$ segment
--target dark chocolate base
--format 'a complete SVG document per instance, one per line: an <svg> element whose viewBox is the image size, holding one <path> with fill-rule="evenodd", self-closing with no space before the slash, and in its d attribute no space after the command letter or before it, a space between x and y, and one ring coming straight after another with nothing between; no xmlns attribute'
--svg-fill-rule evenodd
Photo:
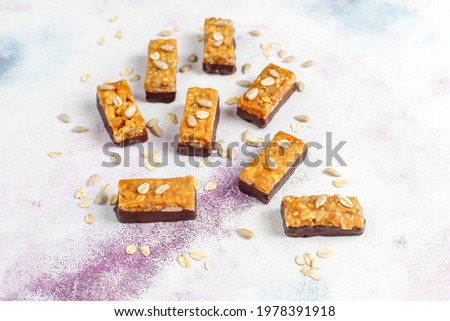
<svg viewBox="0 0 450 321"><path fill-rule="evenodd" d="M363 234L364 230L359 228L354 228L350 230L345 230L341 228L332 226L325 226L321 225L313 226L308 226L293 228L286 227L284 215L284 207L282 202L281 204L281 213L284 229L285 234L290 237L304 237L302 238L317 236L355 236Z"/></svg>
<svg viewBox="0 0 450 321"><path fill-rule="evenodd" d="M279 110L285 103L294 92L296 89L296 85L294 82L294 84L278 104L272 111L268 116L266 119L263 119L251 114L244 110L238 107L237 110L237 115L246 120L253 123L258 127L261 128L265 128Z"/></svg>
<svg viewBox="0 0 450 321"><path fill-rule="evenodd" d="M236 66L234 65L227 65L213 64L209 64L203 63L203 71L207 73L213 74L228 75L232 74L236 72Z"/></svg>
<svg viewBox="0 0 450 321"><path fill-rule="evenodd" d="M269 194L264 193L253 186L248 184L241 180L239 180L239 184L238 186L240 191L253 197L266 204L269 203L272 198L278 191L286 182L294 172L297 167L302 163L305 158L307 154L307 145L305 145L305 149L302 155L300 155L293 165L289 168L281 179L276 183L272 189Z"/></svg>
<svg viewBox="0 0 450 321"><path fill-rule="evenodd" d="M211 146L205 147L194 147L189 145L185 143L180 143L179 141L177 148L177 152L179 155L194 156L206 157L210 156L214 149L215 148L213 148L216 137L216 132L218 125L220 117L220 108L219 104L220 102L219 97L217 103L217 108L213 127L212 138Z"/></svg>
<svg viewBox="0 0 450 321"><path fill-rule="evenodd" d="M146 98L147 102L158 103L169 103L174 101L176 97L176 92L161 92L157 93L149 92L146 91Z"/></svg>
<svg viewBox="0 0 450 321"><path fill-rule="evenodd" d="M106 118L106 116L105 112L103 108L100 104L98 97L97 98L97 108L101 116L104 125L114 144L121 147L125 147L135 143L139 143L146 142L148 139L148 134L146 129L145 128L142 134L143 135L132 137L134 138L126 138L121 142L117 142L114 140L114 136L111 128Z"/></svg>

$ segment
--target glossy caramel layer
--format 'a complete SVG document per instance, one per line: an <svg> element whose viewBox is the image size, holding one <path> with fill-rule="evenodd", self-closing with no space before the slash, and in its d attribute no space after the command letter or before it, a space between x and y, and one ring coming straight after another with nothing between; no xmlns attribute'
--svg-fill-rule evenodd
<svg viewBox="0 0 450 321"><path fill-rule="evenodd" d="M144 82L145 91L149 93L161 93L176 92L176 77L178 60L177 47L177 43L175 39L156 39L150 41L148 48L148 58L145 81ZM164 69L166 65L168 69Z"/></svg>
<svg viewBox="0 0 450 321"><path fill-rule="evenodd" d="M228 19L210 18L205 20L204 29L204 54L203 63L208 64L230 65L234 66L236 63L235 55L234 32L233 22Z"/></svg>

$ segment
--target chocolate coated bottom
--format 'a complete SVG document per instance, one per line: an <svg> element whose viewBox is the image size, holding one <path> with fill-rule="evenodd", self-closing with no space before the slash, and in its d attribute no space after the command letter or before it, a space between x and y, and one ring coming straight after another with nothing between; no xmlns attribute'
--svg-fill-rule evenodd
<svg viewBox="0 0 450 321"><path fill-rule="evenodd" d="M281 213L284 229L285 234L290 237L304 237L302 238L317 236L355 236L363 234L364 229L358 228L354 228L350 230L346 230L339 227L318 225L314 226L292 227L286 227L284 215L284 209L283 202L281 202Z"/></svg>
<svg viewBox="0 0 450 321"><path fill-rule="evenodd" d="M296 84L294 83L293 85L286 94L268 116L266 119L260 118L255 115L249 113L243 109L241 109L238 104L237 113L237 115L246 120L253 123L258 127L261 128L265 128L268 124L273 119L275 115L288 99L294 92L296 89Z"/></svg>
<svg viewBox="0 0 450 321"><path fill-rule="evenodd" d="M255 187L246 183L239 178L239 184L238 186L240 191L253 197L266 204L269 203L272 198L278 191L286 182L294 172L297 167L302 163L307 154L307 145L305 145L304 152L298 157L294 163L286 172L274 186L268 195Z"/></svg>
<svg viewBox="0 0 450 321"><path fill-rule="evenodd" d="M146 90L146 98L147 102L158 103L169 103L174 101L176 96L176 91L174 92L157 92L159 93L147 92Z"/></svg>

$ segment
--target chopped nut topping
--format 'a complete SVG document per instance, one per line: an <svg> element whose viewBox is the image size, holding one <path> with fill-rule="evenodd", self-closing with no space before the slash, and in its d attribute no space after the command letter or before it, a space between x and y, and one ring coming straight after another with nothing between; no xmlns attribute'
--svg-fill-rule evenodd
<svg viewBox="0 0 450 321"><path fill-rule="evenodd" d="M348 183L348 181L344 179L334 179L332 182L334 186L338 188L342 188L346 186Z"/></svg>
<svg viewBox="0 0 450 321"><path fill-rule="evenodd" d="M243 228L238 228L236 231L238 235L239 235L244 238L249 239L253 238L254 237L254 233L251 231L247 229Z"/></svg>
<svg viewBox="0 0 450 321"><path fill-rule="evenodd" d="M325 173L331 176L338 177L340 176L340 173L334 169L329 167L325 169L324 172Z"/></svg>
<svg viewBox="0 0 450 321"><path fill-rule="evenodd" d="M109 84L103 84L97 87L101 90L114 90L115 88L115 87Z"/></svg>
<svg viewBox="0 0 450 321"><path fill-rule="evenodd" d="M116 107L121 107L123 103L122 99L117 95L113 97L113 102Z"/></svg>
<svg viewBox="0 0 450 321"><path fill-rule="evenodd" d="M317 256L321 258L326 258L330 257L333 253L333 251L329 249L321 249L323 250L318 250L317 252Z"/></svg>
<svg viewBox="0 0 450 321"><path fill-rule="evenodd" d="M263 138L261 137L257 137L259 138L249 138L245 141L248 145L256 147L260 147L258 146L263 142Z"/></svg>
<svg viewBox="0 0 450 321"><path fill-rule="evenodd" d="M150 185L148 182L145 182L138 186L137 190L139 194L145 194L149 191Z"/></svg>
<svg viewBox="0 0 450 321"><path fill-rule="evenodd" d="M84 219L85 223L90 225L94 223L94 216L90 213L89 213L85 215Z"/></svg>
<svg viewBox="0 0 450 321"><path fill-rule="evenodd" d="M51 151L53 152L49 152L48 155L49 156L54 158L58 158L58 157L62 156L62 152L58 151Z"/></svg>
<svg viewBox="0 0 450 321"><path fill-rule="evenodd" d="M277 144L281 147L285 149L292 147L293 143L288 140L284 139L282 139L278 141Z"/></svg>
<svg viewBox="0 0 450 321"><path fill-rule="evenodd" d="M191 115L188 115L187 118L187 123L189 127L195 127L197 125L197 121L195 117Z"/></svg>
<svg viewBox="0 0 450 321"><path fill-rule="evenodd" d="M264 86L270 86L274 84L275 84L275 79L271 77L267 77L263 79L260 82L261 85Z"/></svg>
<svg viewBox="0 0 450 321"><path fill-rule="evenodd" d="M201 110L196 112L196 117L199 119L205 119L209 117L209 112Z"/></svg>
<svg viewBox="0 0 450 321"><path fill-rule="evenodd" d="M154 126L158 123L158 118L153 118L149 120L146 125L148 128L152 128Z"/></svg>
<svg viewBox="0 0 450 321"><path fill-rule="evenodd" d="M162 135L162 130L159 126L159 125L156 124L151 127L150 126L150 131L153 135L157 137L161 137Z"/></svg>
<svg viewBox="0 0 450 321"><path fill-rule="evenodd" d="M135 104L134 104L132 105L131 105L125 110L124 115L128 118L132 118L136 112L137 109Z"/></svg>
<svg viewBox="0 0 450 321"><path fill-rule="evenodd" d="M301 67L306 68L311 67L313 65L313 61L311 60L307 60L309 61L305 61L301 66Z"/></svg>
<svg viewBox="0 0 450 321"><path fill-rule="evenodd" d="M206 258L206 256L203 252L199 251L191 251L189 254L191 258L195 260L200 261Z"/></svg>
<svg viewBox="0 0 450 321"><path fill-rule="evenodd" d="M277 78L281 77L280 76L278 72L274 69L269 69L269 73L272 77Z"/></svg>
<svg viewBox="0 0 450 321"><path fill-rule="evenodd" d="M170 188L171 187L167 184L164 184L159 186L155 189L155 193L156 195L160 195L162 194Z"/></svg>
<svg viewBox="0 0 450 321"><path fill-rule="evenodd" d="M160 59L160 55L159 52L155 51L155 52L150 53L149 58L155 61L156 61Z"/></svg>
<svg viewBox="0 0 450 321"><path fill-rule="evenodd" d="M131 255L135 253L136 251L136 244L133 243L133 244L128 245L125 250L126 254Z"/></svg>
<svg viewBox="0 0 450 321"><path fill-rule="evenodd" d="M60 114L58 117L59 120L65 123L70 123L71 121L71 119L67 114L63 113L64 114Z"/></svg>
<svg viewBox="0 0 450 321"><path fill-rule="evenodd" d="M211 101L207 99L197 99L196 102L202 107L208 107L206 108L212 107L212 101Z"/></svg>
<svg viewBox="0 0 450 321"><path fill-rule="evenodd" d="M134 70L132 67L125 67L125 68L121 70L120 75L125 76L127 76L131 74Z"/></svg>
<svg viewBox="0 0 450 321"><path fill-rule="evenodd" d="M245 93L245 97L249 100L253 100L257 97L259 92L258 88L253 88L249 90L248 90L246 94Z"/></svg>
<svg viewBox="0 0 450 321"><path fill-rule="evenodd" d="M161 70L165 70L164 71L168 69L169 68L168 64L164 62L159 60L155 60L154 62L155 66Z"/></svg>
<svg viewBox="0 0 450 321"><path fill-rule="evenodd" d="M149 246L145 245L146 246L141 246L140 248L140 252L146 257L148 257L150 255L150 251Z"/></svg>
<svg viewBox="0 0 450 321"><path fill-rule="evenodd" d="M352 201L348 198L344 196L338 195L339 202L344 206L348 208L352 208L353 206L353 205Z"/></svg>
<svg viewBox="0 0 450 321"><path fill-rule="evenodd" d="M206 191L210 191L216 189L218 184L216 181L212 181L208 182L204 187L205 192Z"/></svg>
<svg viewBox="0 0 450 321"><path fill-rule="evenodd" d="M172 45L164 44L162 45L161 45L160 49L167 52L171 52L174 48Z"/></svg>
<svg viewBox="0 0 450 321"><path fill-rule="evenodd" d="M315 203L315 207L316 209L319 208L324 205L327 199L327 196L322 194L323 195L321 195L316 199Z"/></svg>
<svg viewBox="0 0 450 321"><path fill-rule="evenodd" d="M71 130L75 133L82 133L88 131L88 128L87 128L83 126L76 126Z"/></svg>

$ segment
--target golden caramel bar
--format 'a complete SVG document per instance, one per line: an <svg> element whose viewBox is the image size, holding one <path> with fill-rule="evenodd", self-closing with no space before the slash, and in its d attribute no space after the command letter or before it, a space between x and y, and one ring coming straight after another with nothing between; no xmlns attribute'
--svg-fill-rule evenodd
<svg viewBox="0 0 450 321"><path fill-rule="evenodd" d="M234 31L233 23L230 19L211 18L205 19L204 30L204 47L203 70L207 73L226 75L233 74L236 70L235 48Z"/></svg>
<svg viewBox="0 0 450 321"><path fill-rule="evenodd" d="M125 223L164 222L172 221L189 220L196 218L196 195L193 176L185 176L187 177L165 178L151 178L130 179L120 180L118 186L118 192L119 196L116 211L117 218L120 222Z"/></svg>
<svg viewBox="0 0 450 321"><path fill-rule="evenodd" d="M266 127L268 123L272 120L274 116L295 90L296 86L296 77L294 73L273 64L269 64L259 75L244 95L239 98L238 102L237 115L261 128Z"/></svg>
<svg viewBox="0 0 450 321"><path fill-rule="evenodd" d="M242 192L254 197L264 203L268 203L275 194L284 184L303 160L307 152L307 145L301 140L280 130L264 148L240 174L239 179L239 188Z"/></svg>
<svg viewBox="0 0 450 321"><path fill-rule="evenodd" d="M332 236L341 236L360 235L364 232L365 222L362 209L356 197L348 197L337 195L317 195L297 197L293 196L285 196L282 201L281 210L286 235L293 237Z"/></svg>
<svg viewBox="0 0 450 321"><path fill-rule="evenodd" d="M193 87L188 89L183 117L181 121L178 148L178 153L182 155L186 155L209 156L213 149L216 135L216 131L220 117L219 98L218 90L211 88L205 88Z"/></svg>
<svg viewBox="0 0 450 321"><path fill-rule="evenodd" d="M175 39L157 39L155 40L151 40L148 47L148 60L144 85L146 93L146 100L149 102L156 102L169 103L175 100L176 92L176 78L178 58L177 49L177 43Z"/></svg>
<svg viewBox="0 0 450 321"><path fill-rule="evenodd" d="M148 135L145 126L145 122L136 104L130 88L125 79L120 81L105 84L97 86L97 106L105 126L114 143L122 147L137 142L144 142L148 140Z"/></svg>

